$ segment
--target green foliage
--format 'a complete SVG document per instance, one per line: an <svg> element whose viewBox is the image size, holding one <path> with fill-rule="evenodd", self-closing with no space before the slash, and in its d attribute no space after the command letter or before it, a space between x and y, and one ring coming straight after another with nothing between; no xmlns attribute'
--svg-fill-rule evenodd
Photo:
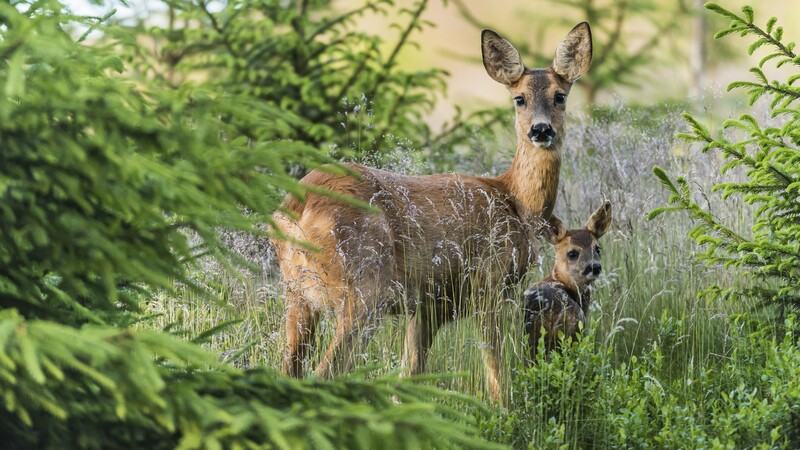
<svg viewBox="0 0 800 450"><path fill-rule="evenodd" d="M427 402L432 394L464 410L480 406L455 394L446 395L393 375L369 381L353 378L329 382L309 382L280 377L264 367L243 372L216 362L216 356L192 344L160 332L91 326L78 329L45 321L27 321L11 310L0 311L0 385L5 407L0 413L0 430L5 444L17 448L282 448L341 448L368 449L380 447L397 448L500 448L475 438L468 417L451 407Z"/></svg>
<svg viewBox="0 0 800 450"><path fill-rule="evenodd" d="M521 448L795 448L800 444L798 405L800 398L800 351L795 344L796 337L790 332L777 342L766 333L752 333L735 323L728 336L731 350L723 357L701 363L685 377L675 377L670 373L672 361L662 350L670 346L656 339L642 356L620 365L610 364L614 347L596 344L591 333L564 353L539 358L534 367L518 369L514 382L514 402L507 411L481 417L481 425L486 437ZM664 317L658 324L657 335L669 336L680 319ZM790 322L785 326L791 330L795 325Z"/></svg>
<svg viewBox="0 0 800 450"><path fill-rule="evenodd" d="M665 116L672 117L676 111L684 110L689 106L687 102L668 101L652 104L638 104L621 106L617 105L592 104L588 106L591 118L595 121L595 126L608 126L620 123L628 124L631 133L655 134L661 131L660 127L663 123Z"/></svg>
<svg viewBox="0 0 800 450"><path fill-rule="evenodd" d="M132 29L130 39L153 40L154 46L137 46L130 62L143 74L163 80L165 84L177 87L189 80L200 80L212 90L244 95L259 103L280 109L285 127L261 127L255 139L288 139L331 150L332 157L375 157L392 149L401 140L413 148L440 144L456 133L457 128L436 137L424 121L423 114L432 108L436 95L444 90L446 73L440 69L416 70L406 68L400 57L417 45L413 34L432 24L423 19L430 0L420 0L408 8L397 7L391 0L368 0L358 7L335 14L325 0L287 2L243 0L224 2L219 10L211 10L213 3L181 0L166 2L171 19L166 27L142 25ZM385 43L378 36L355 29L353 23L380 16L390 16L399 34L395 42Z"/></svg>
<svg viewBox="0 0 800 450"><path fill-rule="evenodd" d="M3 137L0 169L0 306L18 308L26 316L74 324L87 322L125 324L137 310L142 296L154 288L169 289L176 280L187 284L186 263L206 254L221 256L229 252L219 239L216 227L253 231L257 223L269 220L269 215L277 208L285 190L300 192L297 183L283 170L286 163L322 161L316 150L300 143L284 141L251 141L237 131L253 124L270 124L275 110L248 98L187 87L169 92L129 83L117 73L122 63L111 47L89 47L73 40L64 30L71 18L56 13L60 4L48 1L25 9L25 4L0 6L1 25L7 29L0 44L0 85L5 93L0 99L0 133Z"/></svg>
<svg viewBox="0 0 800 450"><path fill-rule="evenodd" d="M717 150L727 162L722 169L723 174L739 169L744 171L746 180L722 182L714 186L713 191L720 192L723 198L740 197L747 203L755 206L755 217L749 235L734 230L695 200L690 181L680 176L673 182L663 169L656 167L653 171L670 193L669 206L655 209L650 214L651 218L666 212L687 211L697 224L689 235L706 249L697 257L706 263L738 268L752 275L753 287L709 287L704 294L736 298L743 296L755 299L762 304L777 304L781 307L800 307L800 204L797 200L800 193L800 99L800 88L794 86L800 77L800 58L793 52L794 43L784 43L782 27L776 27L776 18L771 19L764 29L753 23L754 15L752 8L744 7L740 16L710 2L707 8L732 20L730 26L716 34L719 38L735 33L756 38L748 50L751 54L758 48L766 48L769 52L752 71L756 80L733 82L728 89L745 89L752 104L762 97L769 98L770 120L764 124L751 113L723 122L723 131L713 133L690 114L683 114L692 131L681 135L686 141L702 144L702 152ZM784 80L769 80L762 69L767 62L793 67L795 73Z"/></svg>
<svg viewBox="0 0 800 450"><path fill-rule="evenodd" d="M169 333L128 327L141 319L142 304L160 294L192 288L192 264L206 256L229 266L240 262L220 239L220 228L258 233L287 191L303 196L303 188L283 168L293 164L316 164L328 160L316 149L300 142L264 138L265 129L279 129L296 122L275 106L244 95L188 84L167 91L160 82L127 78L125 61L117 56L134 42L86 43L66 32L78 22L99 28L98 20L69 17L60 1L0 3L0 88L0 295L0 433L4 446L15 448L370 448L389 445L398 448L492 448L476 437L471 419L458 411L481 407L468 400L394 376L369 380L357 376L330 382L287 379L264 367L241 371L218 361L218 356ZM196 340L203 341L220 328L199 333Z"/></svg>

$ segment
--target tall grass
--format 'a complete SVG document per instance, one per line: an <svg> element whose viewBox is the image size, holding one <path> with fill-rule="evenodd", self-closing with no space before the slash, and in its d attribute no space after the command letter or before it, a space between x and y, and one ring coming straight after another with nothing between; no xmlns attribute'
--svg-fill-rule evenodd
<svg viewBox="0 0 800 450"><path fill-rule="evenodd" d="M713 279L723 284L733 276L725 271L696 266L692 261L693 244L685 238L691 224L672 215L657 221L649 221L644 217L653 208L664 203L665 194L651 174L653 164L689 173L703 173L710 189L719 170L708 158L700 157L673 137L683 126L679 118L680 106L665 105L655 109L632 109L624 105L614 105L591 114L572 117L564 149L560 198L556 213L571 227L580 227L604 198L612 201L615 226L602 242L604 272L596 284L595 305L592 313L594 325L626 355L633 355L657 337L649 331L665 309L669 316L692 318L688 326L701 333L712 333L714 321L735 312L730 305L707 305L695 297ZM229 321L237 321L224 332L214 335L209 345L224 354L239 352L249 346L234 362L242 365L277 364L282 354L282 302L272 253L265 239L233 234L227 236L231 247L264 272L259 274L234 275L212 263L206 263L196 272L197 280L212 292L212 302L185 289L175 296L162 295L151 303L151 312L161 315L151 324L157 327L174 326L192 336ZM472 369L472 365L462 361L476 359L482 342L468 335L474 325L457 323L444 328L429 358L430 369L446 371ZM404 319L393 318L380 323L378 333L361 359L368 364L379 363L390 368L397 366L402 348ZM503 171L513 156L513 149L499 147L512 139L503 136L484 145L490 156L481 159L492 164L483 169L487 175ZM418 174L425 170L418 151L398 146L396 157L388 159L388 169ZM532 269L520 288L545 276L552 267L551 250L544 244L540 244L540 265ZM739 214L742 222L749 220L740 204L728 204L728 214ZM512 354L520 355L521 340L515 335L508 338ZM514 294L507 299L513 313ZM518 317L511 317L511 323L518 323Z"/></svg>
<svg viewBox="0 0 800 450"><path fill-rule="evenodd" d="M675 133L686 128L679 115L687 105L668 104L647 108L630 108L619 103L580 118L566 146L565 158L568 162L563 179L562 213L572 223L580 223L603 198L608 198L614 206L615 228L604 240L604 277L597 283L595 325L605 342L613 343L614 358L621 363L642 352L655 342L666 348L677 374L688 367L690 358L724 352L729 317L747 310L749 305L709 304L696 295L714 283L730 285L738 276L722 269L698 265L693 259L696 245L685 237L693 225L683 217L677 216L651 221L645 217L652 209L665 203L667 195L651 174L653 165L665 166L704 182L699 188L716 207L716 213L728 215L739 229L748 229L753 211L736 200L724 200L710 191L720 180L721 162L701 155L699 151L675 139ZM670 318L678 319L667 336L658 324Z"/></svg>
<svg viewBox="0 0 800 450"><path fill-rule="evenodd" d="M674 139L675 133L685 128L679 117L684 105L663 105L647 109L618 104L571 118L564 150L561 191L556 213L571 229L582 225L604 198L612 201L615 225L601 241L604 272L595 284L590 330L583 342L563 355L555 355L524 371L520 364L526 353L522 331L522 315L517 301L526 286L544 277L553 266L552 250L540 244L539 264L513 292L497 292L494 301L505 306L501 330L503 338L505 379L513 383L510 414L486 419L486 433L493 438L516 445L583 447L608 431L589 403L620 393L612 390L600 391L597 384L611 379L630 384L626 376L653 378L632 380L655 391L682 398L704 398L693 382L725 368L741 339L741 323L731 319L750 309L750 304L708 303L697 294L712 284L729 285L742 276L723 269L696 265L691 256L697 249L686 237L692 223L676 214L649 221L645 217L650 210L666 203L666 194L651 174L654 165L706 181L700 188L715 213L747 230L753 214L745 205L713 196L709 188L718 182L721 163ZM146 326L169 327L193 336L230 321L237 321L209 338L208 345L238 366L268 365L279 368L283 350L283 305L269 245L262 239L232 234L230 246L264 270L261 274L235 276L216 266L204 265L196 276L213 293L211 302L187 290L153 299L150 310L159 315ZM473 315L441 329L429 354L427 367L431 372L460 374L456 377L436 379L440 386L480 397L486 396L481 351L486 345L477 329L485 325L478 307ZM365 349L356 356L356 367L382 373L399 370L406 324L405 317L388 317L377 324ZM507 144L514 141L510 129L482 145L484 153L470 160L470 174L481 168L488 175L505 170L513 155ZM423 172L424 152L400 147L389 168L409 173ZM330 318L324 318L313 354L318 360L333 327ZM619 420L635 420L635 408L653 408L650 404L619 405L607 398L603 399L621 410ZM532 400L554 396L542 389L558 389L569 401ZM522 425L514 420L537 417L536 424ZM645 373L630 369L645 364ZM550 379L569 373L572 379Z"/></svg>

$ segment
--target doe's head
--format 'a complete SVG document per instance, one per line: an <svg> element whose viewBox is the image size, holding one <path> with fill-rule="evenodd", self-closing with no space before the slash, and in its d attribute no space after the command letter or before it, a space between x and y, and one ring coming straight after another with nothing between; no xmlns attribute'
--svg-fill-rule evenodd
<svg viewBox="0 0 800 450"><path fill-rule="evenodd" d="M600 258L601 250L598 241L609 229L612 221L611 206L610 201L605 201L602 206L593 213L583 228L567 230L561 220L554 216L549 221L542 233L543 238L555 247L555 266L553 272L555 278L568 285L574 285L581 291L597 279L602 270Z"/></svg>
<svg viewBox="0 0 800 450"><path fill-rule="evenodd" d="M484 66L488 74L496 81L506 86L511 94L516 107L516 126L519 142L529 142L539 148L555 148L560 144L563 131L566 100L572 85L579 77L588 71L592 57L592 43L591 32L588 22L582 22L575 26L559 44L551 67L542 69L530 69L525 67L517 50L506 40L494 31L485 28L482 33L482 54Z"/></svg>

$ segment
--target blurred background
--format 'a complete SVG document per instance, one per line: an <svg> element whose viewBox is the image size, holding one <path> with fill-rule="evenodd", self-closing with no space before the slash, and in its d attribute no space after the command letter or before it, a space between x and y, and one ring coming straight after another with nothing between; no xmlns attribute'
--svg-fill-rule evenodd
<svg viewBox="0 0 800 450"><path fill-rule="evenodd" d="M420 27L409 37L414 45L404 46L396 61L409 70L443 69L449 74L443 95L426 115L427 122L434 128L442 126L453 114L457 106L468 112L489 106L508 105L510 101L504 88L487 77L481 64L479 41L481 28L493 28L516 46L523 55L526 65L536 67L548 64L559 40L578 22L588 19L594 32L595 58L591 72L578 83L570 100L571 110L581 109L587 104L609 104L615 101L638 105L670 101L693 101L711 105L718 104L727 86L760 59L758 51L748 58L744 44L729 40L714 40L714 33L727 25L726 19L704 10L704 0L606 0L602 1L439 0L427 2L420 16ZM102 16L113 9L118 10L113 17L123 22L164 26L171 20L167 2L130 0L124 4L113 2L97 5L87 0L70 0L65 3L76 13ZM354 18L349 28L380 37L385 52L390 52L398 37L404 30L398 24L402 10L414 12L420 2L411 0L396 0L391 11L368 13ZM800 1L777 0L758 4L757 14L765 18L775 15L784 25L800 18ZM316 15L335 15L354 10L366 4L363 0L334 0L318 2ZM728 9L737 11L747 2L743 0L723 0L717 3ZM223 9L225 2L202 2L210 12ZM768 69L767 75L781 76L778 69ZM737 101L728 95L725 106L729 107ZM287 8L302 2L285 2Z"/></svg>

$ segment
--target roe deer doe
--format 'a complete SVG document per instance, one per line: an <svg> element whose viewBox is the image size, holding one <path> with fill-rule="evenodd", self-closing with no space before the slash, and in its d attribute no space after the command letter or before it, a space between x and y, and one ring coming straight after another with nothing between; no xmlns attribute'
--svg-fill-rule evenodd
<svg viewBox="0 0 800 450"><path fill-rule="evenodd" d="M555 247L555 265L550 275L524 292L523 302L525 325L529 338L530 362L535 362L538 343L543 331L545 348L547 352L557 349L560 339L573 339L588 320L591 301L591 283L601 274L600 251L598 239L604 235L610 226L612 219L610 202L606 201L590 218L583 229L566 230L561 220L552 216L547 226L542 231L542 236Z"/></svg>
<svg viewBox="0 0 800 450"><path fill-rule="evenodd" d="M323 378L349 368L355 350L381 315L406 313L410 318L405 341L404 369L414 375L423 371L427 352L439 327L468 313L467 296L481 297L483 290L496 292L525 273L534 258L533 242L540 222L551 217L557 195L566 99L573 82L589 69L592 51L590 27L585 21L574 28L559 44L552 67L541 69L526 69L516 48L490 29L481 32L483 62L488 75L508 88L516 107L517 152L506 174L490 178L456 174L410 176L348 163L348 174L322 168L311 171L301 182L315 188L303 198L288 195L280 212L275 214L276 234L291 238L274 242L287 302L284 372L299 377L321 313L332 313L338 323L331 343L315 370ZM490 393L495 400L499 397L498 372L499 339L495 334L485 355ZM378 212L365 210L319 191L326 191L371 204ZM319 250L314 251L296 242L308 242Z"/></svg>

